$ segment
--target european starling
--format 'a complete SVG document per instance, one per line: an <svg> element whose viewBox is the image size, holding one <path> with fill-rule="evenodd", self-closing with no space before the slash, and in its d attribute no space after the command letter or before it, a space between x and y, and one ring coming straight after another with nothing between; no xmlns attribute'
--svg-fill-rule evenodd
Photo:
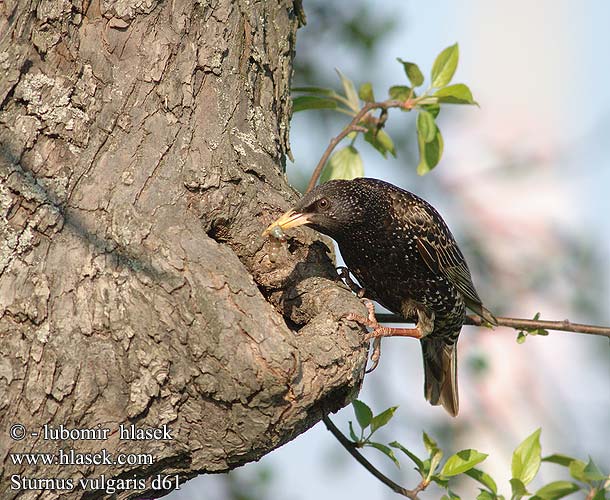
<svg viewBox="0 0 610 500"><path fill-rule="evenodd" d="M359 178L352 180L335 180L322 184L304 196L295 208L270 225L266 232L273 232L279 226L282 230L305 224L331 237L337 242L345 263L365 290L364 296L376 301L391 311L416 324L415 329L380 328L374 318L374 310L370 310L369 321L351 314L348 319L356 319L375 328L368 338L398 335L420 338L423 354L425 378L425 397L433 405L440 404L454 417L458 412L457 369L456 344L468 307L487 321L495 325L496 319L483 305L476 291L465 259L448 227L437 211L428 203L414 194L383 181L369 178Z"/></svg>

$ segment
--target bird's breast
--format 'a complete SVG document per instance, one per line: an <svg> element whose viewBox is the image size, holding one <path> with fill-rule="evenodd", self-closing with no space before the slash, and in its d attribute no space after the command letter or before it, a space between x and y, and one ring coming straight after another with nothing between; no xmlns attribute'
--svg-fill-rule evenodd
<svg viewBox="0 0 610 500"><path fill-rule="evenodd" d="M367 291L367 295L383 304L387 308L400 314L402 309L401 303L406 300L417 300L421 283L425 283L431 277L426 275L425 270L421 264L414 241L403 234L395 237L387 236L353 238L339 242L339 248L346 264L361 284Z"/></svg>
<svg viewBox="0 0 610 500"><path fill-rule="evenodd" d="M405 316L410 316L418 306L433 311L438 317L453 316L453 311L463 311L463 301L454 286L449 283L446 277L432 271L424 262L417 248L416 240L408 230L373 235L353 232L349 237L338 241L340 251L347 266L366 290L366 295L393 312Z"/></svg>

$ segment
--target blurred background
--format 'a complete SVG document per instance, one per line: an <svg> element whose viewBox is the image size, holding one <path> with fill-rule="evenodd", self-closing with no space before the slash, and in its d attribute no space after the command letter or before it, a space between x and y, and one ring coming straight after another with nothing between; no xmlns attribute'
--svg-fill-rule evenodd
<svg viewBox="0 0 610 500"><path fill-rule="evenodd" d="M355 0L304 0L307 23L298 33L294 84L341 88L333 68L338 68L357 84L370 81L378 99L384 99L389 86L407 83L397 57L418 63L427 76L437 53L457 41L460 46L460 61L454 81L468 83L481 107L459 106L444 108L438 121L445 140L445 154L438 167L425 177L416 176L417 154L414 114L391 110L387 129L397 145L397 158L384 159L360 138L356 144L365 162L366 175L384 179L423 196L442 213L467 257L480 297L495 314L528 318L540 311L542 318L606 325L610 323L610 71L608 62L610 3L602 0L575 3L564 0L489 2L484 0L423 2ZM472 447L490 455L480 467L496 479L501 493L509 494L510 455L521 440L541 426L543 455L562 453L586 460L589 454L606 473L610 470L610 346L606 338L557 332L547 337L528 337L523 346L515 343L516 331L499 327L496 331L464 327L459 343L460 415L455 419L424 401L420 343L407 339L384 339L380 367L366 377L360 396L377 414L391 405L401 406L390 424L376 435L382 443L396 439L419 455L425 454L420 435L424 429L449 453ZM171 499L301 500L319 498L376 500L396 495L365 471L321 424L259 461L224 475L198 476L167 497ZM295 114L290 135L295 163L287 163L287 176L302 191L329 140L348 122L345 116L323 110ZM367 449L364 454L391 478L412 489L419 481L405 456L400 470L376 450ZM545 463L531 490L543 483L568 478L564 468ZM332 417L337 426L347 434L347 421L356 419L350 406ZM474 480L451 488L464 498L475 497ZM439 498L439 493L429 489L421 498Z"/></svg>

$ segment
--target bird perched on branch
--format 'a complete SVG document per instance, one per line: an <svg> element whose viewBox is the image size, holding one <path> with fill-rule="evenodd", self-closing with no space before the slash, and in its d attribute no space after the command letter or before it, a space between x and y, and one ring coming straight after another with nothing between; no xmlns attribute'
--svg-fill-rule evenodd
<svg viewBox="0 0 610 500"><path fill-rule="evenodd" d="M267 228L266 233L307 225L331 237L337 242L345 263L364 289L364 296L376 301L391 311L416 324L415 328L382 328L376 321L372 304L368 303L369 313L368 319L351 313L348 317L374 329L366 338L376 340L376 354L378 359L379 338L387 336L408 336L420 339L423 353L425 377L425 397L433 405L440 404L454 417L458 412L457 369L456 344L464 319L466 306L490 323L495 325L496 319L483 305L476 291L465 259L449 229L437 211L424 200L409 192L383 181L369 178L359 178L352 180L336 180L320 185L304 196L294 209L285 214Z"/></svg>

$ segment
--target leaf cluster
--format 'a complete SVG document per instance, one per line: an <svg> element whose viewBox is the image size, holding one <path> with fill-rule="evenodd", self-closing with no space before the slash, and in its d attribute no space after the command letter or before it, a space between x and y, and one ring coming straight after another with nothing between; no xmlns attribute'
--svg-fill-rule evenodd
<svg viewBox="0 0 610 500"><path fill-rule="evenodd" d="M530 329L523 329L519 330L516 339L517 343L522 344L524 343L528 335L534 336L538 335L539 336L548 336L549 334L548 330L541 328L532 328ZM540 312L538 312L534 315L533 320L535 321L539 320L540 316Z"/></svg>
<svg viewBox="0 0 610 500"><path fill-rule="evenodd" d="M415 464L415 469L421 477L420 485L423 490L431 483L435 483L446 492L441 500L459 500L460 496L451 488L451 482L454 478L467 476L480 484L477 500L507 500L505 496L499 494L496 482L489 474L476 467L489 456L474 449L465 449L451 455L443 462L444 452L427 433L423 431L422 440L427 455L420 457L397 441L391 441L388 445L371 440L373 434L380 428L388 424L397 410L397 406L391 407L375 416L369 406L358 400L354 400L353 406L360 432L356 433L350 420L349 425L350 436L356 447L372 447L384 454L399 468L401 464L396 455L395 450L402 452ZM565 455L555 454L542 458L540 441L541 429L538 429L517 446L512 455L510 487L511 487L511 500L519 500L527 497L530 500L557 500L579 491L585 491L589 500L604 500L606 493L610 493L610 476L603 473L591 458L587 463ZM553 463L567 468L572 480L561 480L550 482L532 493L527 488L537 475L542 462Z"/></svg>
<svg viewBox="0 0 610 500"><path fill-rule="evenodd" d="M292 90L299 95L293 97L293 108L295 112L311 109L330 109L355 118L367 103L373 109L382 109L378 118L369 113L365 114L355 129L347 137L351 139L351 144L335 152L329 159L321 175L321 182L333 179L349 179L364 176L364 168L359 152L354 145L359 134L385 158L389 154L396 156L394 142L390 136L383 128L387 118L387 109L396 107L404 111L417 111L416 125L419 154L418 174L423 175L429 172L440 162L444 147L443 138L437 123L437 119L444 104L464 104L477 105L469 88L463 83L451 84L459 59L459 46L455 44L444 49L435 59L430 75L430 82L427 88L420 92L419 88L424 84L425 78L417 64L398 58L398 62L403 66L408 85L400 84L391 86L388 90L389 100L377 102L371 82L362 83L357 92L354 82L337 70L342 86L342 91L319 87L299 87Z"/></svg>

